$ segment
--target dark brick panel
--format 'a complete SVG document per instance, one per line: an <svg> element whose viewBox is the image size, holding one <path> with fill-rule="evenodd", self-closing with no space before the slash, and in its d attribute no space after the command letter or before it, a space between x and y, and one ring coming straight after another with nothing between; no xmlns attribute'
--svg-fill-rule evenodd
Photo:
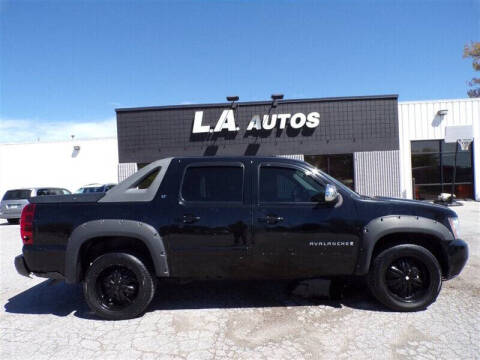
<svg viewBox="0 0 480 360"><path fill-rule="evenodd" d="M272 109L270 104L257 104L239 105L235 112L236 125L240 127L239 132L207 135L191 135L195 110L204 110L203 123L214 127L225 105L202 107L202 105L159 109L123 111L117 112L117 125L120 162L148 162L170 156L195 155L267 155L290 154L324 154L347 153L361 151L394 150L399 149L398 128L397 98L385 98L295 102L291 104L287 101ZM306 129L296 130L289 127L283 130L276 128L269 132L246 132L248 123L255 114L282 113L293 114L299 112L306 114L315 111L320 112L320 125L315 129Z"/></svg>

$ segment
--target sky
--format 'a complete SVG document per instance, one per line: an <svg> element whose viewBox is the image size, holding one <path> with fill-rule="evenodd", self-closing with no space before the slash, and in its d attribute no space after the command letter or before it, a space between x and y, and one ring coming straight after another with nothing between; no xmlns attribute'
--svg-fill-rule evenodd
<svg viewBox="0 0 480 360"><path fill-rule="evenodd" d="M400 101L467 97L467 81L475 75L470 60L462 58L463 46L471 41L479 41L480 1L452 1L199 1L10 1L0 0L0 143L59 140L67 139L73 134L78 138L116 136L114 108L199 103L224 102L227 95L239 95L240 101L267 100L272 93L282 93L288 98L329 97L386 94L399 94Z"/></svg>

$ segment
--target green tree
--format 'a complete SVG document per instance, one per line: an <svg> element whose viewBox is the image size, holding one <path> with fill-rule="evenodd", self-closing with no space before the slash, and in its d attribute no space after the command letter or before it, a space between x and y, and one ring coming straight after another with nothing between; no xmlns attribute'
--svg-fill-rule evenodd
<svg viewBox="0 0 480 360"><path fill-rule="evenodd" d="M480 42L471 42L470 44L465 45L463 53L463 58L472 58L472 66L475 71L480 71ZM480 78L474 77L468 83L471 88L467 92L469 97L480 97Z"/></svg>

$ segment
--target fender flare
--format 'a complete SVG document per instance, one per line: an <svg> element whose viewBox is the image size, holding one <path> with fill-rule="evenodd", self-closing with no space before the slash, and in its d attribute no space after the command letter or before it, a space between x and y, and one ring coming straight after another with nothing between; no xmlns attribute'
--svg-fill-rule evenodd
<svg viewBox="0 0 480 360"><path fill-rule="evenodd" d="M65 267L65 279L67 283L75 283L80 281L79 277L80 273L79 256L81 246L90 239L98 237L117 236L128 237L137 239L141 241L147 246L153 261L155 272L158 277L169 277L169 271L166 252L163 240L159 233L150 225L143 222L130 220L105 219L85 222L74 229L68 241L66 250Z"/></svg>
<svg viewBox="0 0 480 360"><path fill-rule="evenodd" d="M398 233L419 233L436 237L442 241L450 241L454 240L453 235L449 229L440 222L436 220L418 216L400 215L389 215L387 216L379 217L372 220L363 228L363 236L362 245L359 250L359 256L355 270L355 275L364 275L368 273L372 257L373 251L377 242L382 238L387 235Z"/></svg>

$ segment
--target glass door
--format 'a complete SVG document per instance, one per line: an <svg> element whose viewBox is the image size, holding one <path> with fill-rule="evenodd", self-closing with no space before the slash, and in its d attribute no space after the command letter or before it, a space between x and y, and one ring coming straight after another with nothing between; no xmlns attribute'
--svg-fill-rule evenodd
<svg viewBox="0 0 480 360"><path fill-rule="evenodd" d="M467 151L462 151L457 143L446 143L442 140L426 140L424 141L411 141L411 148L412 175L413 185L413 198L419 200L429 200L436 199L439 194L443 192L450 193L453 179L454 162L456 145L458 148L456 166L455 195L459 198L473 198L473 161L472 157L473 142Z"/></svg>

